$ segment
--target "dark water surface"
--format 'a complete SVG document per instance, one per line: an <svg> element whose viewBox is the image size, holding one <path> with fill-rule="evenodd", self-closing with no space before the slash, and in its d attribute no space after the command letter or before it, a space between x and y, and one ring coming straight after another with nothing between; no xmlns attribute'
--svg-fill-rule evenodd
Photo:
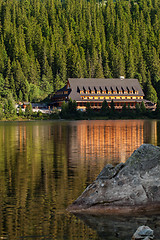
<svg viewBox="0 0 160 240"><path fill-rule="evenodd" d="M88 184L92 182L107 163L111 163L114 165L120 162L124 162L131 154L136 149L143 143L151 143L155 145L160 145L160 122L155 120L150 121L142 120L118 120L114 121L59 121L13 122L0 122L0 239L35 239L39 240L44 239L80 239L84 240L89 239L121 239L118 235L122 228L120 222L125 221L121 219L117 220L106 217L104 225L104 219L87 219L83 217L77 217L69 213L65 210L82 192ZM160 226L160 221L157 215L152 222L157 226ZM127 222L136 222L134 219L130 218ZM123 240L128 239L123 236ZM131 224L130 229L133 229Z"/></svg>

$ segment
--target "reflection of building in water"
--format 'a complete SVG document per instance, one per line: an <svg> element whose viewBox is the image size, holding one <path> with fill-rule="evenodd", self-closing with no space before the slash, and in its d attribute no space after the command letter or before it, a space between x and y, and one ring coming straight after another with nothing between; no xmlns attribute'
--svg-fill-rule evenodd
<svg viewBox="0 0 160 240"><path fill-rule="evenodd" d="M24 125L25 126L19 125L17 137L18 137L18 143L20 152L24 152L23 151L26 146L26 126Z"/></svg>
<svg viewBox="0 0 160 240"><path fill-rule="evenodd" d="M118 162L124 162L132 153L136 149L145 141L143 137L144 133L144 123L143 119L138 121L86 121L81 124L77 124L75 128L72 129L71 145L70 154L71 159L74 161L77 159L78 161L83 160L99 161L107 163L112 163L114 164Z"/></svg>
<svg viewBox="0 0 160 240"><path fill-rule="evenodd" d="M158 123L157 120L153 120L151 121L145 121L144 124L144 134L145 142L148 143L155 145L158 145L157 136L158 132L157 134Z"/></svg>
<svg viewBox="0 0 160 240"><path fill-rule="evenodd" d="M55 140L54 146L58 151L59 145L62 150L66 145L66 151L71 162L76 164L80 161L87 160L91 160L91 163L95 164L97 162L101 161L107 163L111 162L115 163L120 162L124 162L132 153L136 149L143 143L149 143L157 145L157 121L133 120L119 120L115 121L82 121L65 123L53 124L49 124L42 127L41 125L24 124L20 124L17 126L16 135L18 146L21 153L26 147L26 145L32 146L36 149L43 143L45 146L45 142L49 140L51 141Z"/></svg>

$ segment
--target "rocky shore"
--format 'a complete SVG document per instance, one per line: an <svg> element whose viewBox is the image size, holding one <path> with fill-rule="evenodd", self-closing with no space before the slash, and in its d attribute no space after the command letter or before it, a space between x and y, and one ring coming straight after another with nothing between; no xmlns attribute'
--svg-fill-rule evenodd
<svg viewBox="0 0 160 240"><path fill-rule="evenodd" d="M126 162L125 164L121 163L114 167L110 164L105 166L94 182L87 187L80 197L76 200L68 207L68 211L75 213L107 214L115 213L116 214L144 213L146 214L151 212L155 214L160 213L160 147L154 146L150 144L144 144L136 150Z"/></svg>

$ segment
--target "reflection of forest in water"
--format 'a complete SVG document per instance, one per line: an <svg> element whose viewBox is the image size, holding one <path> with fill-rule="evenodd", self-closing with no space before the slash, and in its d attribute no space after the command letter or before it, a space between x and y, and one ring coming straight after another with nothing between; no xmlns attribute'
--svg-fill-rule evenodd
<svg viewBox="0 0 160 240"><path fill-rule="evenodd" d="M118 162L125 161L135 149L145 142L160 145L160 123L156 121L132 120L134 121L81 121L63 122L59 121L51 122L28 122L0 123L0 204L0 237L9 235L10 239L22 236L50 236L54 239L98 239L97 234L75 217L65 212L65 208L75 199L77 198L88 184L93 181L105 164L110 163L116 164Z"/></svg>

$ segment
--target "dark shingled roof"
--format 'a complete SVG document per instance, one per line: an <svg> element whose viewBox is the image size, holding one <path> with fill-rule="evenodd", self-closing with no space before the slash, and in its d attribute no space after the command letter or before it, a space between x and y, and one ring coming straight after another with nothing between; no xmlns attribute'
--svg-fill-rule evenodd
<svg viewBox="0 0 160 240"><path fill-rule="evenodd" d="M71 89L67 89L67 85L64 86L64 87L58 90L57 91L52 97L53 100L57 100L55 99L63 97L68 97L69 93L70 95ZM64 94L65 91L69 92Z"/></svg>
<svg viewBox="0 0 160 240"><path fill-rule="evenodd" d="M135 93L123 94L125 97L125 95L128 96L144 96L144 94L138 81L138 79L122 79L118 78L108 79L88 78L69 78L68 80L70 85L71 91L70 95L69 93L69 98L70 98L77 101L81 100L81 96L85 94L79 94L81 93L77 92L77 88L78 88L83 91L84 87L86 90L89 90L89 88L92 90L96 89L99 90L101 89L105 91L106 89L109 91L117 91L117 89L120 91L138 91L138 93L136 95ZM104 95L105 96L106 94L95 94L97 97L98 95L100 96ZM110 93L112 94L107 94L107 95L111 96L115 96L115 94Z"/></svg>
<svg viewBox="0 0 160 240"><path fill-rule="evenodd" d="M56 93L60 92L68 90L67 89L67 85L64 86L64 87L56 91L58 92Z"/></svg>

